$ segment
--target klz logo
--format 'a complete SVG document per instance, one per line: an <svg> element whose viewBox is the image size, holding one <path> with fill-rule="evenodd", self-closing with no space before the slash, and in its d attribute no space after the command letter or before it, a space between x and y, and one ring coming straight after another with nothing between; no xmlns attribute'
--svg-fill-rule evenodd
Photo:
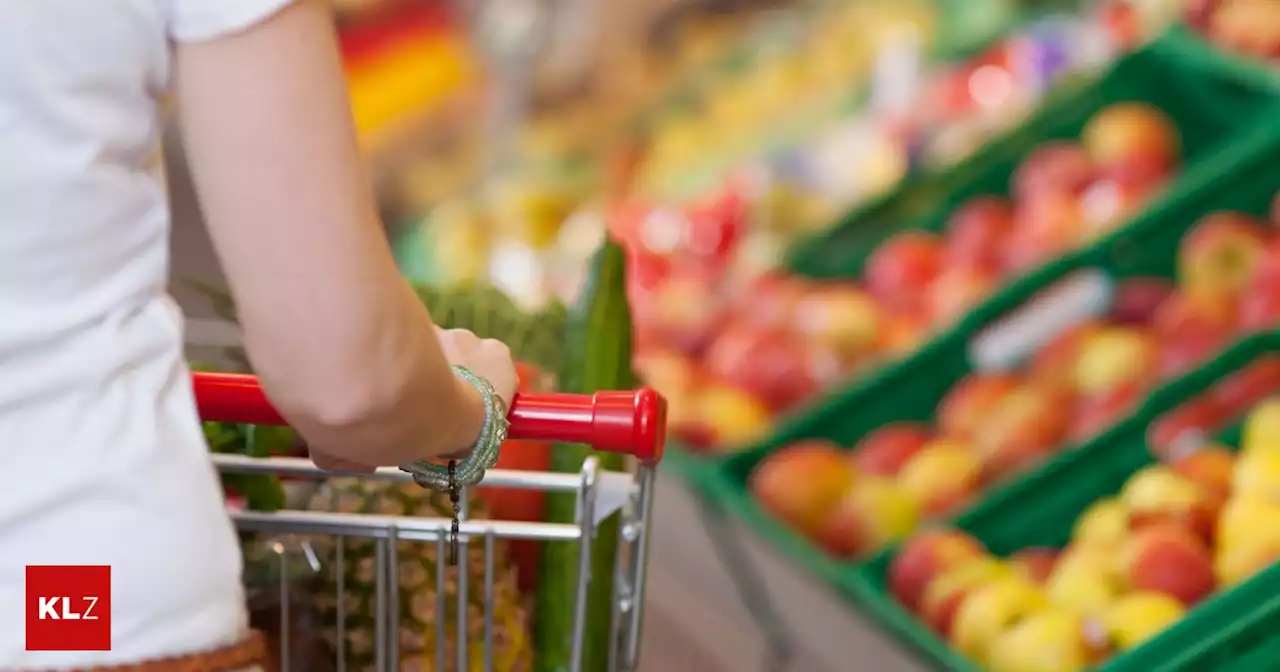
<svg viewBox="0 0 1280 672"><path fill-rule="evenodd" d="M111 649L110 604L110 566L26 566L26 650L31 651L105 651Z"/></svg>

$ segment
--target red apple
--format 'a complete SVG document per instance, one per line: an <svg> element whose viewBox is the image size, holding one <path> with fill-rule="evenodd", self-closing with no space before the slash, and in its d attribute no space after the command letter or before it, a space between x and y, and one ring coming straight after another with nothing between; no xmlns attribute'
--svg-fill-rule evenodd
<svg viewBox="0 0 1280 672"><path fill-rule="evenodd" d="M927 426L920 423L901 422L886 425L867 435L855 445L853 455L854 463L859 470L866 473L883 476L895 476L906 462L932 440L932 433Z"/></svg>
<svg viewBox="0 0 1280 672"><path fill-rule="evenodd" d="M1249 292L1242 298L1239 310L1239 328L1242 332L1249 333L1273 329L1280 327L1280 286L1261 288Z"/></svg>
<svg viewBox="0 0 1280 672"><path fill-rule="evenodd" d="M678 350L690 354L700 353L714 336L722 321L722 302L705 284L686 277L672 276L653 291L655 327L665 343Z"/></svg>
<svg viewBox="0 0 1280 672"><path fill-rule="evenodd" d="M1082 346L1092 335L1103 329L1104 325L1097 322L1087 322L1062 332L1033 354L1027 369L1030 380L1036 384L1055 390L1074 393L1076 386L1076 371Z"/></svg>
<svg viewBox="0 0 1280 672"><path fill-rule="evenodd" d="M1161 278L1136 277L1124 280L1118 284L1110 314L1111 319L1119 324L1132 325L1144 325L1152 323L1162 305L1174 291L1173 283Z"/></svg>
<svg viewBox="0 0 1280 672"><path fill-rule="evenodd" d="M869 294L854 286L845 284L831 284L814 288L797 303L795 310L796 327L799 332L843 357L851 358L863 355L877 347L882 327L882 311L875 301Z"/></svg>
<svg viewBox="0 0 1280 672"><path fill-rule="evenodd" d="M1012 375L1001 373L973 373L963 379L949 390L938 405L937 420L940 432L945 437L963 441L971 441L981 426L1006 397L1019 387L1020 381Z"/></svg>
<svg viewBox="0 0 1280 672"><path fill-rule="evenodd" d="M1058 551L1051 548L1026 548L1013 553L1009 558L1010 564L1028 578L1039 584L1043 584L1052 572L1058 557Z"/></svg>
<svg viewBox="0 0 1280 672"><path fill-rule="evenodd" d="M746 391L765 402L771 409L784 410L809 397L817 389L811 352L802 341L781 332L755 330L739 327L726 330L708 347L706 361L709 372L717 378Z"/></svg>
<svg viewBox="0 0 1280 672"><path fill-rule="evenodd" d="M1227 410L1219 406L1212 395L1205 395L1181 405L1158 418L1147 430L1147 446L1154 455L1167 462L1175 462L1185 445L1183 441L1193 441L1201 439L1219 427L1228 415Z"/></svg>
<svg viewBox="0 0 1280 672"><path fill-rule="evenodd" d="M1198 298L1184 293L1175 293L1160 308L1155 315L1153 327L1161 342L1159 372L1161 377L1168 379L1182 374L1207 360L1225 347L1234 336L1235 320L1233 305L1229 302Z"/></svg>
<svg viewBox="0 0 1280 672"><path fill-rule="evenodd" d="M1125 102L1110 105L1093 116L1082 132L1082 142L1088 154L1095 163L1102 166L1123 164L1136 160L1148 161L1169 168L1177 162L1180 151L1180 135L1177 127L1166 114L1154 106L1140 102Z"/></svg>
<svg viewBox="0 0 1280 672"><path fill-rule="evenodd" d="M1015 212L1015 224L1003 251L1003 269L1010 273L1021 273L1043 264L1075 248L1082 240L1086 230L1078 201L1074 196L1058 192L1046 192L1029 200L1019 202Z"/></svg>
<svg viewBox="0 0 1280 672"><path fill-rule="evenodd" d="M983 463L984 477L988 482L1001 479L1041 459L1057 448L1066 436L1069 426L1070 405L1062 395L1049 390L1031 385L1023 385L1005 397L983 422L975 438L974 445Z"/></svg>
<svg viewBox="0 0 1280 672"><path fill-rule="evenodd" d="M1206 31L1210 26L1212 15L1222 3L1222 0L1185 0L1183 18L1192 27L1200 31Z"/></svg>
<svg viewBox="0 0 1280 672"><path fill-rule="evenodd" d="M825 441L811 440L790 445L764 459L751 474L749 487L762 506L784 521L806 534L816 534L825 523L826 519L855 481L855 473L851 464L837 447Z"/></svg>
<svg viewBox="0 0 1280 672"><path fill-rule="evenodd" d="M1219 212L1204 217L1182 241L1179 251L1178 264L1180 283L1185 291L1198 299L1228 301L1236 300L1252 280L1256 269L1263 257L1269 240L1270 232L1263 223L1246 214L1231 212Z"/></svg>
<svg viewBox="0 0 1280 672"><path fill-rule="evenodd" d="M953 324L990 296L998 286L999 278L995 273L977 266L957 266L944 271L930 286L927 293L927 310L935 327L944 327Z"/></svg>
<svg viewBox="0 0 1280 672"><path fill-rule="evenodd" d="M1095 437L1129 415L1145 397L1146 387L1137 385L1125 385L1097 395L1080 398L1073 409L1068 438L1074 443L1081 444Z"/></svg>
<svg viewBox="0 0 1280 672"><path fill-rule="evenodd" d="M1209 33L1214 42L1226 49L1257 58L1270 60L1280 57L1280 6L1273 0L1232 0L1224 3L1214 11L1210 20Z"/></svg>
<svg viewBox="0 0 1280 672"><path fill-rule="evenodd" d="M1245 367L1223 379L1213 386L1209 392L1213 404L1222 409L1249 409L1273 394L1280 391L1280 356L1267 354L1260 357Z"/></svg>
<svg viewBox="0 0 1280 672"><path fill-rule="evenodd" d="M1011 192L1017 202L1031 201L1047 193L1053 193L1075 197L1088 185L1095 175L1095 166L1083 148L1079 144L1063 141L1050 141L1033 150L1021 163L1015 171L1011 180Z"/></svg>
<svg viewBox="0 0 1280 672"><path fill-rule="evenodd" d="M945 248L948 261L953 264L989 268L998 268L1001 262L1001 252L1004 240L1008 235L1013 225L1013 206L1005 199L993 196L981 196L971 199L953 212L947 223Z"/></svg>
<svg viewBox="0 0 1280 672"><path fill-rule="evenodd" d="M1109 166L1100 170L1098 177L1081 193L1080 206L1087 236L1092 239L1103 236L1135 216L1160 188L1167 182L1168 174L1162 166L1151 165L1149 160L1139 157L1124 164Z"/></svg>
<svg viewBox="0 0 1280 672"><path fill-rule="evenodd" d="M732 303L733 314L746 323L764 329L789 329L795 322L795 308L808 291L805 281L799 278L778 274L766 274L749 282L736 294Z"/></svg>
<svg viewBox="0 0 1280 672"><path fill-rule="evenodd" d="M942 270L943 250L941 239L934 234L922 231L908 231L897 234L885 241L871 254L866 263L864 274L868 287L873 294L893 310L916 310L923 305L926 290Z"/></svg>
<svg viewBox="0 0 1280 672"><path fill-rule="evenodd" d="M929 583L936 577L946 571L983 556L985 551L980 542L966 533L954 530L935 530L921 533L905 542L894 558L888 570L888 582L892 593L904 606L913 611L919 610L921 599Z"/></svg>

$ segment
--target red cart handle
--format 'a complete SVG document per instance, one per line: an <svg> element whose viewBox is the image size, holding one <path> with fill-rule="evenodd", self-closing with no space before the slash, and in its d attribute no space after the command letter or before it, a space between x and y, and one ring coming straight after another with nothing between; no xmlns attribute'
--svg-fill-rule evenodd
<svg viewBox="0 0 1280 672"><path fill-rule="evenodd" d="M512 439L582 443L601 451L630 454L647 463L656 463L661 459L665 445L666 401L652 389L644 388L636 391L608 391L587 395L556 393L519 393L514 397L508 416L510 424L508 436ZM283 426L287 423L268 399L255 375L195 372L192 377L198 411L203 421Z"/></svg>

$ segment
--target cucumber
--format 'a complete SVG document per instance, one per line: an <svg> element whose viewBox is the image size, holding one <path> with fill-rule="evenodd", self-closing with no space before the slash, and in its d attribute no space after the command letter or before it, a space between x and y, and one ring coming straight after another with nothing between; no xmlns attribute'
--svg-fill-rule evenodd
<svg viewBox="0 0 1280 672"><path fill-rule="evenodd" d="M583 294L565 317L565 354L558 382L561 392L590 393L600 390L631 389L636 384L632 370L631 317L626 297L624 252L616 243L608 239L591 259ZM566 672L570 667L573 618L573 594L577 579L577 548L571 543L544 543L533 618L536 651L535 668L538 672ZM606 672L612 637L613 566L618 544L618 520L615 515L598 528L592 551L586 627L586 647L582 668L586 672ZM582 445L557 445L551 454L551 470L576 474L591 451ZM571 494L548 495L546 507L548 522L573 523L575 518L575 497ZM622 470L627 466L623 455L598 453L603 469Z"/></svg>

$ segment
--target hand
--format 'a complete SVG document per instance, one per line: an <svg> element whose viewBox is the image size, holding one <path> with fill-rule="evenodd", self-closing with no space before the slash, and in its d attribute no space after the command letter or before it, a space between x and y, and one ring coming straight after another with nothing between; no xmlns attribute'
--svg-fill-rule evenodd
<svg viewBox="0 0 1280 672"><path fill-rule="evenodd" d="M311 450L309 454L312 461L315 466L326 471L366 474L372 473L376 470L375 466L360 463L340 458L333 457L326 454Z"/></svg>
<svg viewBox="0 0 1280 672"><path fill-rule="evenodd" d="M436 333L447 361L451 364L465 367L477 376L487 380L504 403L505 407L509 409L518 386L518 376L513 358L507 345L495 339L482 339L469 331L461 329L444 330L437 327ZM471 384L458 379L458 383L468 398L473 401L478 420L473 431L469 432L470 440L460 452L442 456L448 459L456 459L464 457L469 453L479 435L484 413L483 398Z"/></svg>

